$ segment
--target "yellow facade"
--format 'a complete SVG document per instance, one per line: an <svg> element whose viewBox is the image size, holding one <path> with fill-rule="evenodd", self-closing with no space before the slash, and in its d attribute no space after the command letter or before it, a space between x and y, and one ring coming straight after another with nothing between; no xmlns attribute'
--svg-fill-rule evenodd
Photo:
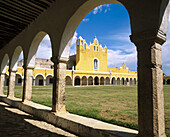
<svg viewBox="0 0 170 137"><path fill-rule="evenodd" d="M104 81L104 84L108 85L113 84L114 84L113 80L117 81L121 85L123 79L123 85L128 83L129 82L132 86L132 83L136 84L137 80L137 72L128 70L125 63L119 68L108 68L107 65L107 48L105 45L104 49L100 44L99 46L99 42L96 37L95 39L94 39L92 44L88 45L84 39L80 38L79 38L76 43L76 64L74 67L75 69L70 70L66 70L66 80L66 84L69 83L68 85L83 85L82 83L88 83L85 85L88 85L89 79L93 80L93 85L95 85L96 81L97 78L98 80L97 85L100 85ZM38 79L48 80L47 79L48 76L53 76L53 70L51 69L39 68L35 68L33 71L33 79L37 79L35 78L40 75L43 76ZM18 66L17 73L18 74L22 76L23 77L24 76L24 72L23 68L19 67ZM8 67L6 73L8 74ZM68 79L69 81L68 83L67 81ZM117 84L116 82L114 83ZM78 80L78 84L77 83Z"/></svg>

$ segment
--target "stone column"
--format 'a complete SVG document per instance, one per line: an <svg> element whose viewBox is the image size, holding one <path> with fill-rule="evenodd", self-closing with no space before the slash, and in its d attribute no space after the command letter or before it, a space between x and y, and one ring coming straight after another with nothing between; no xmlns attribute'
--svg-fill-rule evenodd
<svg viewBox="0 0 170 137"><path fill-rule="evenodd" d="M106 85L106 77L104 80L104 85Z"/></svg>
<svg viewBox="0 0 170 137"><path fill-rule="evenodd" d="M95 79L93 79L93 87L95 84Z"/></svg>
<svg viewBox="0 0 170 137"><path fill-rule="evenodd" d="M115 85L117 85L117 79L115 79Z"/></svg>
<svg viewBox="0 0 170 137"><path fill-rule="evenodd" d="M15 70L10 70L9 68L9 83L8 88L7 97L9 97L13 98L14 96L15 84L16 70L14 71Z"/></svg>
<svg viewBox="0 0 170 137"><path fill-rule="evenodd" d="M68 58L62 58L58 59L57 57L52 57L51 59L54 64L54 72L53 85L53 89L52 106L52 111L55 112L66 112L65 103L65 83L66 69Z"/></svg>
<svg viewBox="0 0 170 137"><path fill-rule="evenodd" d="M99 86L100 84L100 78L99 80Z"/></svg>
<svg viewBox="0 0 170 137"><path fill-rule="evenodd" d="M137 48L138 68L138 120L139 132L138 136L141 137L166 137L165 133L164 114L164 106L163 85L163 81L162 60L162 54L161 47L163 43L164 43L166 39L166 35L161 32L162 31L151 31L133 35L131 37L131 42L132 40L135 44Z"/></svg>
<svg viewBox="0 0 170 137"><path fill-rule="evenodd" d="M43 83L44 81L43 86L46 86L46 79L44 79Z"/></svg>
<svg viewBox="0 0 170 137"><path fill-rule="evenodd" d="M82 86L82 78L80 78L80 86Z"/></svg>
<svg viewBox="0 0 170 137"><path fill-rule="evenodd" d="M31 85L35 86L35 79L33 77L33 84Z"/></svg>
<svg viewBox="0 0 170 137"><path fill-rule="evenodd" d="M24 79L22 79L21 84L22 87L23 85L24 81L23 83Z"/></svg>
<svg viewBox="0 0 170 137"><path fill-rule="evenodd" d="M73 74L72 81L72 86L74 86L74 65L72 68L72 76Z"/></svg>
<svg viewBox="0 0 170 137"><path fill-rule="evenodd" d="M4 91L5 77L5 73L1 73L0 78L0 95L4 95Z"/></svg>
<svg viewBox="0 0 170 137"><path fill-rule="evenodd" d="M32 92L33 78L33 71L34 67L24 66L24 81L23 90L23 94L22 101L29 100L31 100Z"/></svg>
<svg viewBox="0 0 170 137"><path fill-rule="evenodd" d="M165 85L167 85L167 80L165 78Z"/></svg>

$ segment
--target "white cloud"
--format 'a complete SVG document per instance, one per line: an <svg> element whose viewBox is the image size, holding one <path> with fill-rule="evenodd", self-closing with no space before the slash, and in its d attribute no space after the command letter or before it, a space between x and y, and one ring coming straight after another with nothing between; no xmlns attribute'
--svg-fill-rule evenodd
<svg viewBox="0 0 170 137"><path fill-rule="evenodd" d="M93 14L101 13L103 10L104 7L104 13L107 13L110 9L109 4L104 4L106 5L101 5L97 7L93 10Z"/></svg>
<svg viewBox="0 0 170 137"><path fill-rule="evenodd" d="M125 63L130 70L135 70L136 72L137 64L137 53L134 47L133 50L131 48L131 52L132 51L134 52L127 54L125 54L123 50L108 50L108 60L107 64L108 62L108 67L119 67L117 68L121 67L124 62L125 62Z"/></svg>
<svg viewBox="0 0 170 137"><path fill-rule="evenodd" d="M78 34L79 33L75 32L73 38L71 47L70 51L70 55L75 54L76 50L76 42L78 38L78 36L77 38Z"/></svg>
<svg viewBox="0 0 170 137"><path fill-rule="evenodd" d="M46 35L42 41L41 42L39 46L37 51L36 58L50 59L50 58L52 55L51 43L50 40L49 35Z"/></svg>
<svg viewBox="0 0 170 137"><path fill-rule="evenodd" d="M91 19L88 18L85 18L84 17L83 22L87 22Z"/></svg>

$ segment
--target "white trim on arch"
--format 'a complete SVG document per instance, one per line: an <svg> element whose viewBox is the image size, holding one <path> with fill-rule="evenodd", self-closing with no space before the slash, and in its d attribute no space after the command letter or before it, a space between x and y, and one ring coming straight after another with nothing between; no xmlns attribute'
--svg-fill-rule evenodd
<svg viewBox="0 0 170 137"><path fill-rule="evenodd" d="M86 77L86 79L88 79L87 76L84 75L80 78L83 79L81 78Z"/></svg>
<svg viewBox="0 0 170 137"><path fill-rule="evenodd" d="M36 79L37 76L40 75L44 78L45 81L46 77L44 77L44 75L40 73L39 73L35 75L34 79Z"/></svg>
<svg viewBox="0 0 170 137"><path fill-rule="evenodd" d="M8 73L4 73L8 76L9 78L9 74Z"/></svg>
<svg viewBox="0 0 170 137"><path fill-rule="evenodd" d="M53 77L53 75L52 74L48 74L47 76L46 74L46 78L49 76Z"/></svg>
<svg viewBox="0 0 170 137"><path fill-rule="evenodd" d="M94 77L93 76L88 76L88 78L89 80L89 77L92 77L94 80Z"/></svg>
<svg viewBox="0 0 170 137"><path fill-rule="evenodd" d="M67 76L71 78L72 81L72 78L68 73L65 78L67 77Z"/></svg>
<svg viewBox="0 0 170 137"><path fill-rule="evenodd" d="M17 74L23 79L25 77L20 74L21 73L16 72L16 76Z"/></svg>
<svg viewBox="0 0 170 137"><path fill-rule="evenodd" d="M76 79L74 78L79 77L81 79L80 75L77 75L73 78Z"/></svg>

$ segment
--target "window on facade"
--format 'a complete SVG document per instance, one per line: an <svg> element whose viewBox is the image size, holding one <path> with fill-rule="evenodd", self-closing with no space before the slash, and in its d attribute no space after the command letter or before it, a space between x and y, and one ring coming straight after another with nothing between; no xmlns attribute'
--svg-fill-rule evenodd
<svg viewBox="0 0 170 137"><path fill-rule="evenodd" d="M98 48L97 46L97 50L98 52Z"/></svg>
<svg viewBox="0 0 170 137"><path fill-rule="evenodd" d="M22 81L22 79L20 78L18 78L18 83L21 83Z"/></svg>
<svg viewBox="0 0 170 137"><path fill-rule="evenodd" d="M96 46L97 44L97 39L95 42Z"/></svg>
<svg viewBox="0 0 170 137"><path fill-rule="evenodd" d="M81 40L81 45L83 45L83 40Z"/></svg>
<svg viewBox="0 0 170 137"><path fill-rule="evenodd" d="M53 78L50 78L49 81L50 84L54 83L53 82Z"/></svg>
<svg viewBox="0 0 170 137"><path fill-rule="evenodd" d="M96 48L94 45L94 50L95 52L95 48Z"/></svg>
<svg viewBox="0 0 170 137"><path fill-rule="evenodd" d="M96 59L95 58L93 63L94 69L98 69L98 60Z"/></svg>
<svg viewBox="0 0 170 137"><path fill-rule="evenodd" d="M85 43L84 48L86 51L86 45Z"/></svg>

